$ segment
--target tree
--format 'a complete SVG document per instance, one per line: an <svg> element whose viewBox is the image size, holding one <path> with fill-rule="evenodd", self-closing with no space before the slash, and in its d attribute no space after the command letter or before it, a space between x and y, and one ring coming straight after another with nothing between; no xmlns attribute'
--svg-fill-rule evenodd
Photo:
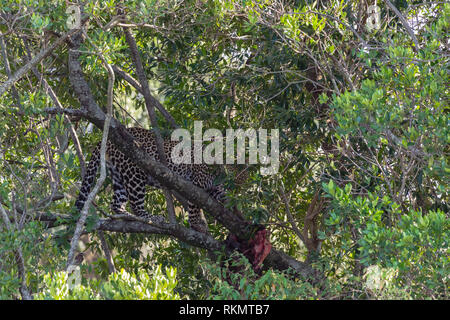
<svg viewBox="0 0 450 320"><path fill-rule="evenodd" d="M66 297L105 297L104 291L121 269L141 277L155 263L178 268L178 297L204 298L211 292L222 298L375 297L444 298L448 276L448 222L448 161L447 44L448 4L420 1L378 1L375 10L368 1L181 1L88 1L70 7L66 2L4 1L0 13L2 65L0 72L1 130L0 206L2 218L0 277L2 298L51 297L51 287L64 285L65 273L56 273L80 262L78 237L89 233L89 248L99 256L97 263L82 262L84 290ZM223 132L228 128L275 128L280 130L280 166L276 175L262 176L256 165L241 165L247 179L242 184L232 172L222 179L228 190L226 205L212 199L208 193L184 180L144 153L124 128L129 125L154 129L159 143L175 128L193 129L195 120L202 120L204 128L216 128ZM163 193L149 192L146 206L151 213L167 217L163 222L148 223L111 216L108 205L111 188L106 171L82 214L73 209L78 183L84 174L88 155L96 143L109 139L164 187ZM181 209L186 199L204 209L209 231L202 233L188 228ZM257 244L271 242L271 249L261 266L241 261L231 250L238 247L250 261ZM389 284L380 289L367 285L376 274ZM98 286L86 279L88 269L102 283ZM272 295L271 286L290 288ZM388 244L389 236L398 242L397 248ZM404 295L397 288L406 284L409 288ZM51 282L48 273L57 275L58 283ZM396 282L388 275L398 274ZM170 289L166 296L176 297Z"/></svg>

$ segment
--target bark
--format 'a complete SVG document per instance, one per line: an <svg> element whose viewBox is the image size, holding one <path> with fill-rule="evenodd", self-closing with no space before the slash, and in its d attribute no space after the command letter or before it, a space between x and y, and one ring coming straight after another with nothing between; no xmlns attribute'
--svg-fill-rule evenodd
<svg viewBox="0 0 450 320"><path fill-rule="evenodd" d="M105 218L99 219L95 226L92 227L92 230L125 233L136 233L153 234L168 235L193 246L202 248L212 252L217 251L226 251L225 244L213 238L211 235L202 233L192 229L176 224L161 222L157 222L150 224L144 221L140 221L139 217L135 217L130 214L129 218L121 219L116 219L114 215L110 218ZM35 217L38 220L46 223L46 228L51 228L56 226L57 218L64 220L70 220L69 215L58 215L58 216L47 213L41 213ZM57 225L61 225L60 221Z"/></svg>

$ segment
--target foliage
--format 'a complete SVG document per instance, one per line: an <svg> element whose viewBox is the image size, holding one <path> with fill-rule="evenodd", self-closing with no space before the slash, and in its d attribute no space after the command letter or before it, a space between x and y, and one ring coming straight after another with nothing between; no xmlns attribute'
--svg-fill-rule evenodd
<svg viewBox="0 0 450 320"><path fill-rule="evenodd" d="M0 264L1 268L0 273L0 299L20 298L19 294L20 282L17 277L18 271L18 267L16 263L16 253L18 248L21 248L27 265L26 282L32 291L37 292L45 273L53 271L53 268L60 267L60 259L64 254L64 250L58 250L49 236L41 224L36 222L31 222L26 224L21 230L0 231Z"/></svg>
<svg viewBox="0 0 450 320"><path fill-rule="evenodd" d="M209 299L220 300L256 300L260 299L269 300L283 300L312 299L317 296L317 289L313 288L308 282L299 280L294 280L289 272L283 273L269 270L261 276L257 276L246 258L239 254L234 254L220 265L213 264L209 266L209 279L214 285L212 286ZM236 272L230 272L232 270Z"/></svg>
<svg viewBox="0 0 450 320"><path fill-rule="evenodd" d="M357 90L349 90L340 95L334 95L330 103L336 124L334 139L340 154L332 160L340 166L333 165L328 171L331 179L321 185L331 199L320 236L323 241L320 262L326 273L338 281L330 286L337 290L344 288L357 298L369 297L384 298L442 299L448 295L449 268L448 249L450 237L448 219L449 204L448 199L448 87L448 58L443 54L442 49L448 27L448 16L450 7L446 5L441 15L420 34L425 40L420 49L408 44L410 40L400 33L384 35L380 42L387 44L383 50L362 50L359 55L370 70ZM323 96L321 101L327 101L329 97Z"/></svg>
<svg viewBox="0 0 450 320"><path fill-rule="evenodd" d="M343 278L351 275L362 276L358 271L358 267L366 268L366 278L370 278L370 274L379 274L378 278L389 277L389 284L398 288L397 293L407 294L410 298L443 298L447 295L449 276L449 257L450 225L448 217L441 211L431 211L426 214L416 211L402 212L399 205L393 202L386 196L381 199L375 194L370 193L364 198L360 196L356 197L352 196L350 184L344 189L339 188L330 180L329 184L324 187L332 199L330 212L325 221L326 230L322 236L327 232L333 233L325 237L333 240L324 251L323 259L330 263L329 272ZM374 296L385 294L372 289Z"/></svg>
<svg viewBox="0 0 450 320"><path fill-rule="evenodd" d="M230 209L238 208L246 219L270 229L271 246L315 267L324 276L317 282L298 278L289 271L266 270L257 275L246 259L237 255L213 262L205 251L163 234L104 233L118 273L110 274L99 233L93 229L98 220L110 214L111 179L107 179L90 210L84 241L78 250L91 258L82 262L83 284L70 290L65 268L69 243L78 216L73 207L83 167L102 133L83 117L55 112L56 102L49 87L64 108L77 111L80 107L69 78L67 43L59 46L0 97L0 299L21 299L24 285L38 299L447 299L449 276L449 175L448 36L450 5L442 2L391 0L405 19L401 18L381 1L374 1L381 8L380 29L367 29L367 1L195 0L155 0L100 1L86 0L83 9L89 19L79 61L94 98L100 107L106 105L108 77L97 50L109 63L138 79L123 30L125 24L135 37L152 93L180 126L191 130L195 120L203 120L203 128L216 128L223 132L228 128L276 128L280 130L280 170L273 176L261 176L256 166L246 166L247 181L238 187L232 174L224 178ZM69 30L69 1L0 0L0 86L40 51ZM143 95L117 74L114 89L114 117L127 126L149 127ZM159 191L149 190L145 207L153 214L164 214L167 204ZM206 214L211 235L220 242L226 239L230 231ZM178 224L189 226L181 204L176 202ZM165 136L170 136L171 126L159 113L158 122ZM49 214L57 217L55 222L40 221ZM118 5L127 13L118 21Z"/></svg>
<svg viewBox="0 0 450 320"><path fill-rule="evenodd" d="M123 299L132 300L170 300L179 299L179 296L173 292L176 285L176 269L172 268L167 268L164 275L161 266L157 266L150 274L145 270L139 270L137 274L129 273L123 269L118 272L110 274L105 282L91 281L87 281L86 285L77 285L71 286L70 277L67 273L63 271L53 274L48 274L44 276L44 282L45 288L35 297L36 299L53 300L119 300Z"/></svg>
<svg viewBox="0 0 450 320"><path fill-rule="evenodd" d="M446 40L450 7L446 6L443 15L431 25L424 36L429 37L433 36L433 40L427 42L416 52L405 43L405 38L400 35L381 39L388 44L384 51L361 52L361 56L373 71L367 79L363 80L358 90L348 91L335 98L332 103L333 113L337 122L336 137L344 158L352 164L352 173L354 181L361 185L357 189L372 190L376 187L398 203L412 205L426 210L440 208L448 212L448 190L445 186L449 176L448 156L449 127L448 108L448 59L441 53L441 46Z"/></svg>

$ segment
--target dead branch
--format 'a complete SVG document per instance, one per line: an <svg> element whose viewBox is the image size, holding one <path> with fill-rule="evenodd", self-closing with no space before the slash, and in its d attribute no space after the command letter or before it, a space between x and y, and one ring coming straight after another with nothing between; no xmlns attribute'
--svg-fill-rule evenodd
<svg viewBox="0 0 450 320"><path fill-rule="evenodd" d="M387 0L384 0L384 1L388 7L392 10L399 19L405 29L412 39L415 45L414 50L417 52L418 49L420 49L419 41L405 18L399 10L393 5L391 1Z"/></svg>

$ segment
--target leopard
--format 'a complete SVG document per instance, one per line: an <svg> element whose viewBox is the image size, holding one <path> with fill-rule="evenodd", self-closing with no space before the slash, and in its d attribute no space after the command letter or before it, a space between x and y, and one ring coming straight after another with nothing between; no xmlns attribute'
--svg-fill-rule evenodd
<svg viewBox="0 0 450 320"><path fill-rule="evenodd" d="M133 215L151 221L163 222L162 216L149 214L145 208L146 187L163 188L160 182L148 174L132 161L109 140L106 144L106 167L112 183L113 195L110 209L115 213L128 215L126 204L130 206ZM164 153L169 170L209 193L209 195L220 202L224 202L226 194L223 184L217 183L217 171L211 169L211 165L191 163L176 163L172 161L172 150L180 142L165 138L163 141ZM75 205L77 209L81 211L95 180L100 163L100 153L101 143L97 143L91 154ZM138 145L153 159L160 162L160 158L156 142L156 137L154 131L138 127L131 127L126 129L128 133L132 135ZM188 222L191 228L202 233L207 233L207 223L200 208L187 199Z"/></svg>

